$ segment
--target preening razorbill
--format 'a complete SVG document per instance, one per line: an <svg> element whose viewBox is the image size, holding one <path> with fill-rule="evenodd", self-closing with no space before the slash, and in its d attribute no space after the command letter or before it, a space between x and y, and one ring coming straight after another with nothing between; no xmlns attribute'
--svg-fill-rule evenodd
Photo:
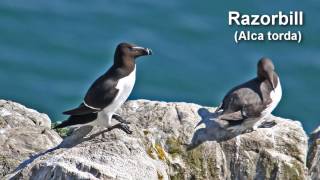
<svg viewBox="0 0 320 180"><path fill-rule="evenodd" d="M232 125L236 125L240 124L249 118L258 118L260 119L270 114L276 107L281 99L282 95L282 90L279 77L275 71L275 68L273 63L270 59L266 58L261 58L258 63L258 67L257 77L251 80L240 85L235 87L228 92L224 98L221 104L216 111L219 115L218 119L226 120Z"/></svg>

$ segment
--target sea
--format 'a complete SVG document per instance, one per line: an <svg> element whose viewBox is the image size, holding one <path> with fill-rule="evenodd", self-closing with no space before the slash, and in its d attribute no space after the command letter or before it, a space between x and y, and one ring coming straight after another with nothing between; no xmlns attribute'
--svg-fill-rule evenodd
<svg viewBox="0 0 320 180"><path fill-rule="evenodd" d="M238 1L186 0L115 0L56 0L52 1L36 0L0 0L0 98L16 101L49 115L52 121L62 121L68 118L61 113L80 104L91 83L99 76L108 70L112 64L115 47L121 42L129 42L153 49L153 56L137 58L137 79L135 87L129 99L143 99L195 103L206 106L218 106L226 93L233 87L256 76L256 63L262 57L272 58L280 77L284 96L273 114L277 116L300 121L308 133L320 125L319 111L320 75L320 30L319 15L320 3L316 0L282 0L259 1L247 0ZM287 14L291 11L304 11L303 26L244 26L228 25L228 11L237 11L243 14L276 14L280 11ZM234 39L235 31L256 32L301 32L302 42L290 41L241 41L237 44Z"/></svg>

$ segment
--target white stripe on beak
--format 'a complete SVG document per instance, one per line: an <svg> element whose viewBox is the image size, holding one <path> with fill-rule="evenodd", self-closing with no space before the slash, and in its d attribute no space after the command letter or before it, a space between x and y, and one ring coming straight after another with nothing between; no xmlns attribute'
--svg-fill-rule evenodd
<svg viewBox="0 0 320 180"><path fill-rule="evenodd" d="M147 49L147 54L149 55L153 54L152 53L151 49L147 48L146 51Z"/></svg>
<svg viewBox="0 0 320 180"><path fill-rule="evenodd" d="M145 48L137 46L133 47L132 48L132 49L137 50L145 50Z"/></svg>
<svg viewBox="0 0 320 180"><path fill-rule="evenodd" d="M142 50L146 51L148 55L151 55L152 54L152 50L148 48L138 47L140 46L135 46L131 48L134 50Z"/></svg>

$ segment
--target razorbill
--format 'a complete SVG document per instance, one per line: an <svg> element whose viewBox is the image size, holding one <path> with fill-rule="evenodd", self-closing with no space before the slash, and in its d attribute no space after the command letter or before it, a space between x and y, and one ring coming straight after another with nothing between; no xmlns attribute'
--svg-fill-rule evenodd
<svg viewBox="0 0 320 180"><path fill-rule="evenodd" d="M226 95L223 100L221 104L216 111L219 115L218 117L219 119L228 121L230 126L242 124L248 119L255 119L253 124L251 128L256 129L258 122L266 116L270 114L276 107L281 99L282 95L282 90L279 77L275 71L274 63L268 58L263 58L259 60L257 67L258 69L257 73L257 77L231 89Z"/></svg>
<svg viewBox="0 0 320 180"><path fill-rule="evenodd" d="M151 49L141 47L127 43L120 43L117 47L114 56L114 62L111 68L104 74L97 79L91 86L87 92L83 101L78 108L63 112L66 115L71 115L68 119L55 127L55 128L62 128L68 126L77 126L88 125L97 126L110 127L112 118L117 119L120 123L115 126L125 131L126 133L131 134L132 132L126 124L128 123L115 113L128 98L134 86L136 78L136 66L135 59L141 56L151 55L152 53Z"/></svg>

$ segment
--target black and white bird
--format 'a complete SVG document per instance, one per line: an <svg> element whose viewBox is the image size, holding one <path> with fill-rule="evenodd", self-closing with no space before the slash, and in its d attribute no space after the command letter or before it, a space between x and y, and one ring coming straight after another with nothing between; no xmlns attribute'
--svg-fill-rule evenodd
<svg viewBox="0 0 320 180"><path fill-rule="evenodd" d="M269 59L267 58L263 58L259 60L257 67L258 69L257 73L257 77L231 89L226 95L223 100L221 104L215 112L219 114L218 119L229 121L230 127L243 124L249 119L255 119L254 123L253 123L251 128L255 129L255 127L260 124L256 122L258 118L259 121L271 113L276 107L280 101L282 96L282 90L279 77L275 71L274 63Z"/></svg>
<svg viewBox="0 0 320 180"><path fill-rule="evenodd" d="M64 112L65 115L71 115L68 119L55 127L55 128L62 128L68 126L78 126L87 125L109 127L110 128L112 117L121 123L115 125L129 134L133 133L126 124L128 123L118 115L115 113L128 98L134 86L136 78L136 66L135 59L141 56L151 55L152 53L151 49L141 47L127 43L120 43L117 47L114 56L114 62L111 68L104 74L97 79L91 86L87 92L83 101L77 108Z"/></svg>

